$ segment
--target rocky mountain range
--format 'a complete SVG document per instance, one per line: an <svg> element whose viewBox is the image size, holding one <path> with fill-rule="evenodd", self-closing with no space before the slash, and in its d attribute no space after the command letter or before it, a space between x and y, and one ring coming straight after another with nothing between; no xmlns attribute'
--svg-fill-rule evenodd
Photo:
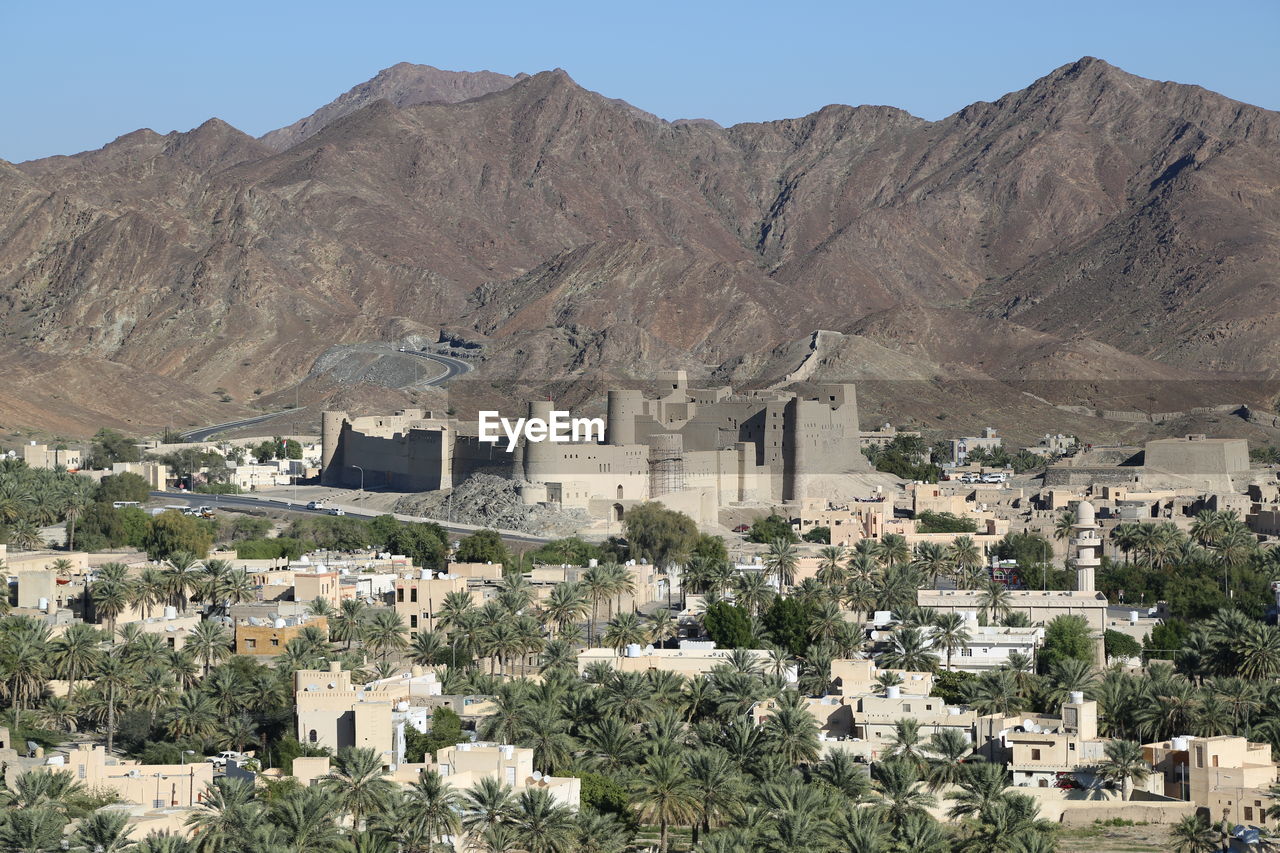
<svg viewBox="0 0 1280 853"><path fill-rule="evenodd" d="M1146 80L1086 57L992 103L977 103L934 123L885 106L830 106L802 118L721 128L709 121L671 123L582 88L561 70L515 77L398 64L292 125L255 139L214 118L186 134L138 130L94 151L0 167L0 424L84 433L104 423L135 428L227 420L294 387L332 344L449 335L482 344L483 359L459 395L554 393L578 399L610 382L645 379L656 367L686 367L698 376L762 386L790 379L867 381L873 415L928 420L960 382L975 419L996 407L1036 421L1027 406L1069 403L1152 410L1229 401L1271 404L1280 366L1280 115L1192 86ZM896 393L894 381L924 383L932 393Z"/></svg>

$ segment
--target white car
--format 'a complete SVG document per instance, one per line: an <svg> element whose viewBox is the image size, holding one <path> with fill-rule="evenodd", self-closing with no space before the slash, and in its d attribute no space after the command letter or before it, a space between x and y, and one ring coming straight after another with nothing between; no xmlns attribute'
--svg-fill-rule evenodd
<svg viewBox="0 0 1280 853"><path fill-rule="evenodd" d="M306 506L307 509L312 510L323 509L325 506L325 501L321 500L314 500L309 502Z"/></svg>
<svg viewBox="0 0 1280 853"><path fill-rule="evenodd" d="M242 753L234 751L223 751L214 756L207 757L205 762L213 764L216 768L226 768L228 761L233 760L239 762L243 762L247 757Z"/></svg>
<svg viewBox="0 0 1280 853"><path fill-rule="evenodd" d="M345 511L338 507L334 507L328 511L328 514L332 516L345 516Z"/></svg>

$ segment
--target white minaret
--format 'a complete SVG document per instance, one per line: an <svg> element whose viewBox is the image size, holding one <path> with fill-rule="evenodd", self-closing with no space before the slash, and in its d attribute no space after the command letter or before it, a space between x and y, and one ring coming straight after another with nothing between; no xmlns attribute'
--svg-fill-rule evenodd
<svg viewBox="0 0 1280 853"><path fill-rule="evenodd" d="M1074 536L1071 541L1076 549L1075 561L1076 565L1076 591L1095 592L1095 572L1099 565L1102 542L1098 532L1099 527L1095 520L1095 509L1089 501L1081 501L1076 507L1076 520L1072 527Z"/></svg>

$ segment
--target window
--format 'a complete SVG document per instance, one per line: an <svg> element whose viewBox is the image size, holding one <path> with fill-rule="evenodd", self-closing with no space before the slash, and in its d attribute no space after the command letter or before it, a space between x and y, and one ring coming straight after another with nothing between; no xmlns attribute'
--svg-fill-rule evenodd
<svg viewBox="0 0 1280 853"><path fill-rule="evenodd" d="M410 628L418 628L418 614L410 614Z"/></svg>
<svg viewBox="0 0 1280 853"><path fill-rule="evenodd" d="M1212 767L1219 767L1219 757L1216 753L1212 757Z"/></svg>
<svg viewBox="0 0 1280 853"><path fill-rule="evenodd" d="M961 657L972 657L973 653L971 648L965 647L961 649L960 654Z"/></svg>
<svg viewBox="0 0 1280 853"><path fill-rule="evenodd" d="M402 604L405 600L404 595L404 590L402 587L398 587L396 593L397 591L397 602Z"/></svg>
<svg viewBox="0 0 1280 853"><path fill-rule="evenodd" d="M256 649L257 643L255 638L246 638L245 644L247 649Z"/></svg>
<svg viewBox="0 0 1280 853"><path fill-rule="evenodd" d="M317 742L317 732L315 729L311 729L308 736L309 742L313 744Z"/></svg>
<svg viewBox="0 0 1280 853"><path fill-rule="evenodd" d="M1075 751L1076 749L1076 745L1074 742L1070 742L1069 741L1068 746L1069 751Z"/></svg>
<svg viewBox="0 0 1280 853"><path fill-rule="evenodd" d="M1031 751L1031 757L1033 761L1037 761L1041 760L1041 750L1037 748L1033 748Z"/></svg>
<svg viewBox="0 0 1280 853"><path fill-rule="evenodd" d="M410 594L410 602L415 604L418 600L418 589L416 586L411 589Z"/></svg>
<svg viewBox="0 0 1280 853"><path fill-rule="evenodd" d="M1253 821L1253 807L1244 807L1244 817L1245 821Z"/></svg>
<svg viewBox="0 0 1280 853"><path fill-rule="evenodd" d="M904 704L902 707L903 712L906 713L910 713L911 711L911 705L909 704Z"/></svg>
<svg viewBox="0 0 1280 853"><path fill-rule="evenodd" d="M277 647L280 645L280 641L278 637L272 637L270 642L272 647Z"/></svg>

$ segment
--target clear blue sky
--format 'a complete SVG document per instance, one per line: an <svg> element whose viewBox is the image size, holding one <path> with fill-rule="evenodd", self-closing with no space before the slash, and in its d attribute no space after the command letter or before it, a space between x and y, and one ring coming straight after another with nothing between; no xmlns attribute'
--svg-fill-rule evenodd
<svg viewBox="0 0 1280 853"><path fill-rule="evenodd" d="M829 103L890 104L932 120L1024 86L1057 66L1091 54L1141 76L1200 85L1269 109L1280 109L1280 2L1273 0L1198 2L1136 0L881 2L758 3L687 0L683 2L379 2L347 3L226 0L218 3L50 2L9 4L0 21L6 47L0 53L0 158L15 161L94 148L139 127L184 131L215 115L255 136L299 118L385 67L404 60L455 70L536 71L562 66L581 84L669 119L707 117L726 124L803 115Z"/></svg>

